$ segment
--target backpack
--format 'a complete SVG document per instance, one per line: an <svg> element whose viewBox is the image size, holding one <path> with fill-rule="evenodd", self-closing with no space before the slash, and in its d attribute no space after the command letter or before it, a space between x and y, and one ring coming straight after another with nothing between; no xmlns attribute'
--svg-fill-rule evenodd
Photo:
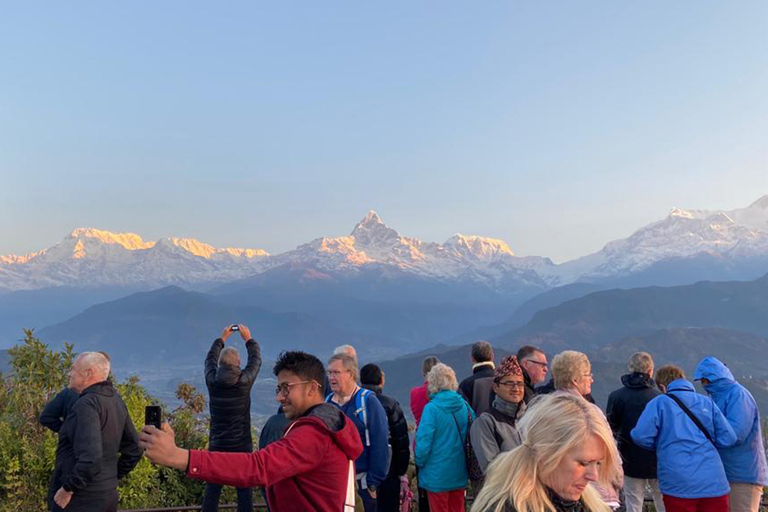
<svg viewBox="0 0 768 512"><path fill-rule="evenodd" d="M355 396L355 416L364 424L365 433L364 446L370 447L370 438L366 405L366 400L369 395L374 394L370 390L363 388L359 388L359 392ZM331 402L334 393L330 393L325 400L327 402Z"/></svg>
<svg viewBox="0 0 768 512"><path fill-rule="evenodd" d="M459 437L464 447L465 461L467 471L469 479L474 482L482 480L484 475L475 454L471 443L470 430L473 422L471 410L470 406L465 402L464 402L467 412L467 432L466 436L461 436L461 430L455 415L451 413L459 434Z"/></svg>

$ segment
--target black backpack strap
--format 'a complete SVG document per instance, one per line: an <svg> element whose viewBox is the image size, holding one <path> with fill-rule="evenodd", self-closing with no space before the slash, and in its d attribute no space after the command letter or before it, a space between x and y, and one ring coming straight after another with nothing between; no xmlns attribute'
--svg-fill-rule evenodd
<svg viewBox="0 0 768 512"><path fill-rule="evenodd" d="M701 422L679 398L668 392L666 395L674 401L682 409L701 431L711 443L715 446L714 440L708 431Z"/></svg>

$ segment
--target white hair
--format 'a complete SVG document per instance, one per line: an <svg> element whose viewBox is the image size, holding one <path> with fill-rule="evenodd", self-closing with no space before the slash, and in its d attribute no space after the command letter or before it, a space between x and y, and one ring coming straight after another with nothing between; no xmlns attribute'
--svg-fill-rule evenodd
<svg viewBox="0 0 768 512"><path fill-rule="evenodd" d="M358 359L356 349L352 345L346 344L337 347L334 349L332 355L346 354L355 359L355 365L358 365Z"/></svg>
<svg viewBox="0 0 768 512"><path fill-rule="evenodd" d="M102 354L98 352L83 352L77 356L76 361L80 363L83 370L91 369L94 375L102 380L106 380L109 376L110 370L110 361Z"/></svg>
<svg viewBox="0 0 768 512"><path fill-rule="evenodd" d="M449 366L443 363L438 363L432 367L427 376L428 390L431 395L440 391L447 390L456 391L458 388L458 382L454 370Z"/></svg>

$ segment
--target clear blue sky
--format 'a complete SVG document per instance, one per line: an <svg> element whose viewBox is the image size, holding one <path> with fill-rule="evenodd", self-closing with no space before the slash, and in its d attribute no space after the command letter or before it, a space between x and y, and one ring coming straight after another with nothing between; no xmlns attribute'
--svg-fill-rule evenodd
<svg viewBox="0 0 768 512"><path fill-rule="evenodd" d="M257 247L280 253L315 237L344 235L372 208L401 233L441 242L456 232L503 238L520 255L545 255L561 261L600 249L603 244L664 216L671 207L716 209L746 206L768 190L768 1L678 1L617 2L499 1L495 2L126 2L5 2L0 19L0 254L23 253L52 245L77 226L136 232L151 240L163 236L191 236L216 245Z"/></svg>

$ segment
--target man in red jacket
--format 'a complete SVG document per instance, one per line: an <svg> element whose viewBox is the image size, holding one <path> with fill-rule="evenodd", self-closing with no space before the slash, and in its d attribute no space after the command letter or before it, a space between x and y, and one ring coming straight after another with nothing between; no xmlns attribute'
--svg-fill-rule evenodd
<svg viewBox="0 0 768 512"><path fill-rule="evenodd" d="M311 510L322 512L338 512L343 510L347 493L349 462L355 460L364 450L356 427L336 406L324 403L322 384L325 372L320 359L303 352L282 352L275 365L274 373L277 377L276 396L291 423L286 430L284 437L259 451L251 453L228 453L180 449L175 445L172 428L166 423L161 431L151 426L144 426L140 437L146 456L154 463L186 471L188 477L219 484L241 487L266 486L268 502L272 509L282 512L305 512Z"/></svg>

